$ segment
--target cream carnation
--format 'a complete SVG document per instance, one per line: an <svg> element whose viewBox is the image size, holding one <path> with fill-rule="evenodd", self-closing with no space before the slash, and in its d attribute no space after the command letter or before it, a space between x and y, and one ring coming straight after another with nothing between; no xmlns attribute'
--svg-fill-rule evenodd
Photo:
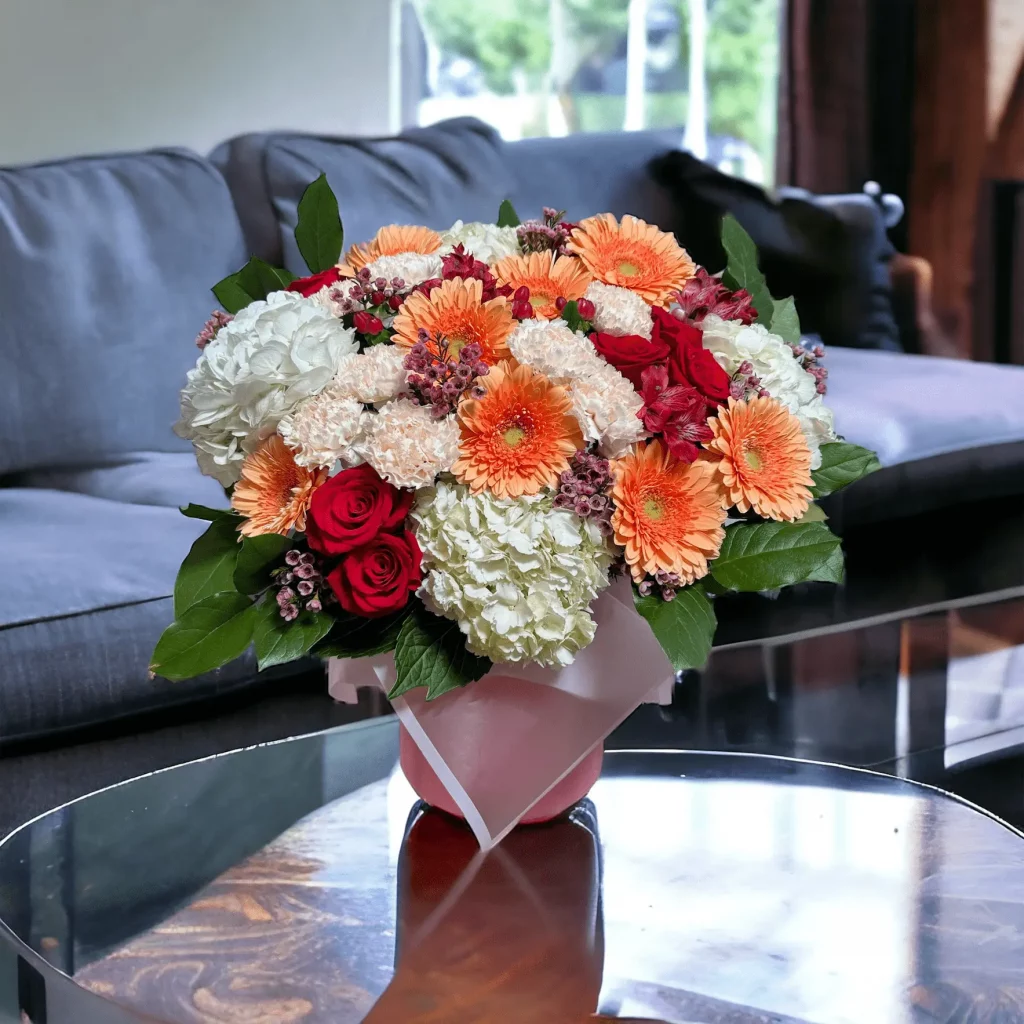
<svg viewBox="0 0 1024 1024"><path fill-rule="evenodd" d="M431 485L438 474L449 471L459 457L459 430L454 417L434 418L429 407L416 405L410 401L399 400L388 404L375 416L371 415L366 437L359 450L363 457L383 479L400 488L418 488Z"/></svg>
<svg viewBox="0 0 1024 1024"><path fill-rule="evenodd" d="M403 363L408 351L391 344L377 344L362 353L345 360L331 384L339 393L367 404L378 404L391 400L405 388L407 373Z"/></svg>
<svg viewBox="0 0 1024 1024"><path fill-rule="evenodd" d="M367 265L371 280L382 278L390 283L397 278L401 278L406 287L412 287L428 280L442 277L442 262L439 255L408 252L382 256Z"/></svg>
<svg viewBox="0 0 1024 1024"><path fill-rule="evenodd" d="M636 293L625 288L610 285L595 281L588 286L585 297L594 303L596 311L592 322L596 331L616 336L635 335L651 341L653 330L653 319L650 306Z"/></svg>
<svg viewBox="0 0 1024 1024"><path fill-rule="evenodd" d="M708 315L702 325L704 347L713 353L717 361L731 376L736 374L742 362L750 362L763 388L798 417L812 452L812 469L820 468L820 444L835 440L831 409L826 406L817 392L815 378L805 370L793 354L791 347L780 337L769 332L763 325L757 324L746 326L738 321L726 321L715 315Z"/></svg>
<svg viewBox="0 0 1024 1024"><path fill-rule="evenodd" d="M346 356L358 351L354 334L318 302L293 292L276 292L240 311L203 350L181 394L181 418L174 428L178 435L193 442L200 469L226 487L238 481L243 458L276 430L279 421L305 399L325 388Z"/></svg>
<svg viewBox="0 0 1024 1024"><path fill-rule="evenodd" d="M464 245L465 251L484 263L492 264L508 256L521 253L516 227L500 227L496 225L480 222L465 223L459 219L447 232L442 233L442 245L441 254L447 254L459 244Z"/></svg>
<svg viewBox="0 0 1024 1024"><path fill-rule="evenodd" d="M521 322L508 338L507 344L514 357L522 364L528 365L558 384L566 384L574 380L600 372L607 365L584 334L572 331L562 319L548 321L532 319Z"/></svg>
<svg viewBox="0 0 1024 1024"><path fill-rule="evenodd" d="M366 412L361 402L342 393L338 388L332 386L319 394L304 401L278 424L278 431L295 454L295 463L309 468L320 467L333 467L338 460L351 467L363 461L353 446L363 438L372 414Z"/></svg>
<svg viewBox="0 0 1024 1024"><path fill-rule="evenodd" d="M596 627L588 606L607 585L612 556L596 525L567 511L554 510L549 496L541 495L501 500L486 491L474 495L465 485L443 481L419 493L412 516L426 574L419 594L429 609L457 622L467 639L466 648L497 663L531 661L553 668L570 664L578 651L592 642Z"/></svg>
<svg viewBox="0 0 1024 1024"><path fill-rule="evenodd" d="M580 425L586 441L598 443L601 454L607 458L618 458L626 454L630 447L647 436L639 414L643 407L643 399L635 390L632 384L613 367L601 361L600 371L573 381L569 388L573 413Z"/></svg>

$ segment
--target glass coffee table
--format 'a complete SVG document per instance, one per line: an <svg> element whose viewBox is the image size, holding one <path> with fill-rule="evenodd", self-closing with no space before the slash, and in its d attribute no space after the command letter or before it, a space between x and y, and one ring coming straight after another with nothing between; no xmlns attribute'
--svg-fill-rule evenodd
<svg viewBox="0 0 1024 1024"><path fill-rule="evenodd" d="M37 1024L154 1021L194 1024L346 1024L350 1022L566 1022L632 1019L709 1024L876 1024L1024 1022L1024 837L989 815L938 790L854 769L755 755L659 751L611 753L592 796L561 822L517 831L485 858L463 825L418 804L397 767L397 724L387 718L190 763L95 793L28 823L0 844L0 1019Z"/></svg>

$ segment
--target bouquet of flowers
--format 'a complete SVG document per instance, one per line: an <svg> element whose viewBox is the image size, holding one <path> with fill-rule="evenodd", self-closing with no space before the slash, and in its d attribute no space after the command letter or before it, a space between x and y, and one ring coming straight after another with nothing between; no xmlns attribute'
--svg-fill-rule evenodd
<svg viewBox="0 0 1024 1024"><path fill-rule="evenodd" d="M435 699L474 685L493 669L547 669L555 680L595 641L597 599L617 577L675 672L705 664L715 632L714 596L726 591L770 591L804 581L841 582L843 551L815 501L878 467L873 454L837 438L828 406L821 348L803 348L793 300L773 300L758 269L754 244L731 216L722 226L729 267L720 279L695 265L673 236L634 217L602 214L572 224L553 208L523 224L506 200L495 224L457 222L446 232L395 224L345 251L337 201L322 174L300 201L295 237L311 275L299 278L256 259L212 289L221 305L198 336L201 353L182 393L178 434L192 441L200 468L228 489L231 511L188 506L183 514L211 521L182 564L174 592L175 617L156 647L151 671L173 680L221 667L254 643L260 669L304 657L387 660L389 697Z"/></svg>

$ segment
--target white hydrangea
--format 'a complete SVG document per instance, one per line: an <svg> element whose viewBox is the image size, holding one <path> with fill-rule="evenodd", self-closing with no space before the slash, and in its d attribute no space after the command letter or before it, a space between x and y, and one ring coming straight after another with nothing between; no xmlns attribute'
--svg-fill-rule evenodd
<svg viewBox="0 0 1024 1024"><path fill-rule="evenodd" d="M280 420L305 399L319 392L330 382L345 357L357 351L355 335L319 303L293 292L276 292L240 311L203 350L181 394L181 418L174 428L177 434L193 443L201 470L226 487L238 481L243 457L276 430Z"/></svg>
<svg viewBox="0 0 1024 1024"><path fill-rule="evenodd" d="M548 320L531 319L523 321L514 329L507 340L508 347L515 358L521 363L529 366L546 376L555 383L562 384L599 372L601 368L608 365L597 353L589 339L581 332L573 332L562 319Z"/></svg>
<svg viewBox="0 0 1024 1024"><path fill-rule="evenodd" d="M812 468L817 469L821 465L820 445L836 438L831 410L826 406L817 392L815 378L805 370L794 356L791 347L780 337L769 332L763 325L757 324L746 326L738 321L726 321L715 315L708 315L702 325L704 347L713 353L717 362L732 376L743 362L749 361L764 388L799 418L812 452Z"/></svg>
<svg viewBox="0 0 1024 1024"><path fill-rule="evenodd" d="M295 463L308 467L333 467L339 460L349 467L364 461L353 446L363 439L372 414L365 411L362 402L346 395L336 387L332 386L316 395L300 403L293 412L280 421L278 431L295 454Z"/></svg>
<svg viewBox="0 0 1024 1024"><path fill-rule="evenodd" d="M420 488L432 484L438 474L450 471L459 457L460 432L454 417L434 418L429 407L417 405L410 401L399 400L388 404L376 415L371 414L365 438L359 447L360 454L382 478L399 488Z"/></svg>
<svg viewBox="0 0 1024 1024"><path fill-rule="evenodd" d="M378 344L344 361L331 385L341 394L367 404L381 404L394 398L405 388L407 372L403 365L408 350L392 344Z"/></svg>
<svg viewBox="0 0 1024 1024"><path fill-rule="evenodd" d="M653 330L653 317L650 306L636 293L628 289L595 281L588 286L585 297L594 303L596 311L592 322L596 331L616 336L635 335L651 341Z"/></svg>
<svg viewBox="0 0 1024 1024"><path fill-rule="evenodd" d="M492 264L508 256L520 253L517 231L515 227L500 227L494 224L479 222L465 223L458 219L447 232L442 233L442 254L447 254L460 243L464 245L465 251L484 263Z"/></svg>
<svg viewBox="0 0 1024 1024"><path fill-rule="evenodd" d="M610 365L601 361L600 371L573 381L569 387L573 413L580 425L587 443L597 442L602 455L607 458L619 458L625 455L631 446L648 435L639 416L643 406L643 400L631 383Z"/></svg>
<svg viewBox="0 0 1024 1024"><path fill-rule="evenodd" d="M383 256L367 265L371 280L383 278L390 283L396 278L401 278L407 287L412 287L428 280L441 277L443 267L440 255L409 252Z"/></svg>
<svg viewBox="0 0 1024 1024"><path fill-rule="evenodd" d="M419 493L412 515L423 556L424 581L418 593L429 609L457 622L467 639L467 650L498 663L528 661L551 667L564 667L572 662L577 652L592 642L596 628L588 606L608 584L608 571L613 559L607 543L594 523L553 507L550 497L542 495L500 500L487 491L475 495L464 485L443 481Z"/></svg>

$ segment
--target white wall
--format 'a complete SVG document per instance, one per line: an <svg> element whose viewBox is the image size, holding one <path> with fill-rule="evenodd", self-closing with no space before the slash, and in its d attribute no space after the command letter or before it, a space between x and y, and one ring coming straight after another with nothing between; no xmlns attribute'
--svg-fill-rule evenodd
<svg viewBox="0 0 1024 1024"><path fill-rule="evenodd" d="M390 46L391 0L0 0L0 166L78 154L183 144L204 153L221 140L246 131L286 128L329 132L384 133L393 127Z"/></svg>

